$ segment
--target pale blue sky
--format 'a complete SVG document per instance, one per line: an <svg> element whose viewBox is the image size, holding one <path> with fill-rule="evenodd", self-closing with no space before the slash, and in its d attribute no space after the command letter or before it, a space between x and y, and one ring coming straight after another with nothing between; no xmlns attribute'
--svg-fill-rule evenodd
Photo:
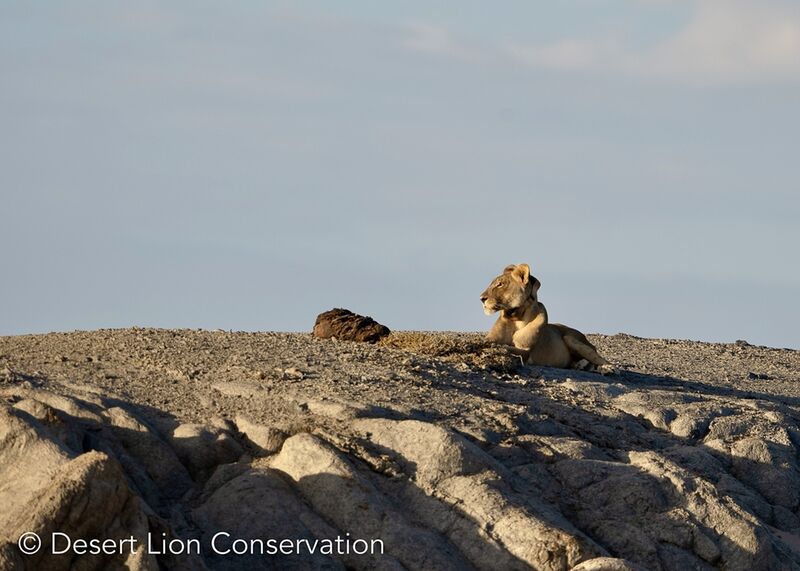
<svg viewBox="0 0 800 571"><path fill-rule="evenodd" d="M396 329L486 330L493 321L482 314L478 294L507 263L529 262L543 284L540 294L553 319L593 332L730 341L800 347L799 263L800 3L774 0L571 0L562 2L172 2L3 2L0 6L0 185L2 196L0 295L0 334L140 325L258 330L309 330L318 312L340 305L367 314Z"/></svg>

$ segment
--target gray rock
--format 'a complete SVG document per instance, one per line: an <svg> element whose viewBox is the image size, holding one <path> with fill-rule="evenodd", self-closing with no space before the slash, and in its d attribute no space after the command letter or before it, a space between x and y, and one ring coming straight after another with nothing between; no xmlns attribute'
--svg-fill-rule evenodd
<svg viewBox="0 0 800 571"><path fill-rule="evenodd" d="M797 507L800 499L800 478L796 462L797 452L791 444L782 444L755 437L739 439L730 446L734 474L742 481L750 485L772 504L793 510Z"/></svg>
<svg viewBox="0 0 800 571"><path fill-rule="evenodd" d="M213 540L219 551L231 550L234 539L255 540L255 551L240 555L209 553L208 560L212 568L222 571L243 569L262 570L300 570L344 569L344 565L325 555L304 552L290 555L270 554L265 543L269 538L313 541L321 539L335 539L340 533L307 507L277 471L265 467L249 468L220 487L198 508L193 513L195 521L203 530L203 544L211 546Z"/></svg>
<svg viewBox="0 0 800 571"><path fill-rule="evenodd" d="M602 549L576 529L552 507L530 498L521 497L502 480L510 476L498 462L462 437L433 424L416 421L396 421L375 419L358 421L354 424L373 443L395 454L399 463L422 492L459 512L478 527L485 542L492 546L504 546L500 553L492 549L476 549L474 538L465 522L454 523L452 513L442 521L441 511L431 507L431 503L416 498L415 514L442 532L480 569L505 569L533 567L543 569L566 569L586 558L605 554Z"/></svg>
<svg viewBox="0 0 800 571"><path fill-rule="evenodd" d="M623 559L608 557L600 557L585 561L572 568L571 571L645 571L645 569Z"/></svg>
<svg viewBox="0 0 800 571"><path fill-rule="evenodd" d="M67 534L71 538L86 538L99 537L117 540L133 536L140 542L144 541L149 527L143 506L128 486L119 463L102 452L90 452L79 455L60 444L53 433L24 409L44 412L50 408L43 403L26 402L21 411L0 404L0 506L0 569L46 569L55 571L72 568L73 557L52 554L51 534L56 531ZM125 566L135 570L157 570L156 560L141 550L133 555L78 555L75 564L81 569L102 569ZM35 555L23 555L16 545L17 537L30 532L38 534L42 541L42 547Z"/></svg>
<svg viewBox="0 0 800 571"><path fill-rule="evenodd" d="M278 428L261 425L254 422L248 417L240 414L236 416L235 422L238 429L256 450L259 454L266 455L276 453L280 449L287 437L286 433Z"/></svg>
<svg viewBox="0 0 800 571"><path fill-rule="evenodd" d="M440 569L462 569L469 568L457 553L442 537L408 521L402 512L392 507L386 498L358 473L345 457L312 435L301 433L286 440L279 454L270 459L270 466L287 474L314 509L339 528L367 541L380 540L385 543L387 555L377 556L365 567L429 570Z"/></svg>
<svg viewBox="0 0 800 571"><path fill-rule="evenodd" d="M25 526L115 537L153 533L208 542L218 530L255 540L273 536L316 541L345 534L384 541L385 553L366 556L347 554L254 557L247 560L212 555L133 560L74 557L69 564L75 569L128 569L202 570L206 568L307 569L548 569L747 570L800 569L798 474L800 351L617 336L591 336L602 353L627 366L610 380L589 372L539 368L496 369L474 360L482 335L412 333L404 343L319 343L310 334L248 333L133 329L0 338L0 398L0 568L59 569L63 562L21 557L13 536ZM746 378L752 370L771 378Z"/></svg>
<svg viewBox="0 0 800 571"><path fill-rule="evenodd" d="M170 443L181 461L187 468L190 474L196 478L205 479L209 474L209 470L213 470L217 465L235 462L244 453L241 445L234 439L230 433L221 428L199 424L181 424L174 429L169 439Z"/></svg>

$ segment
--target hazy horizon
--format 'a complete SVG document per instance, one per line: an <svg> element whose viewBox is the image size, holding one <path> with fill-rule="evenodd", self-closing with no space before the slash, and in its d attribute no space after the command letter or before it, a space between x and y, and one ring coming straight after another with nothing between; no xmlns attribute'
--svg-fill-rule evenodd
<svg viewBox="0 0 800 571"><path fill-rule="evenodd" d="M136 326L309 332L318 313L337 306L369 315L393 329L487 331L494 319L483 315L478 295L506 264L527 262L542 283L540 295L552 318L587 332L730 342L800 348L800 268L795 260L800 239L800 173L796 156L800 119L800 5L786 0L619 0L588 3L572 0L555 5L511 2L500 11L482 3L250 2L103 3L7 2L0 6L0 125L3 255L0 285L0 335Z"/></svg>

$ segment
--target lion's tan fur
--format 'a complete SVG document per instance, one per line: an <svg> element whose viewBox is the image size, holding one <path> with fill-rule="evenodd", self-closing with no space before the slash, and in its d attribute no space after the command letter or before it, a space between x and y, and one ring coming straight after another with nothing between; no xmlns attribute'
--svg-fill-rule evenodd
<svg viewBox="0 0 800 571"><path fill-rule="evenodd" d="M494 279L480 296L487 314L500 311L500 315L486 337L490 341L512 347L514 352L524 357L527 364L565 368L573 367L582 360L586 360L603 373L614 372L610 363L598 354L595 348L581 332L561 324L549 323L546 307L538 301L539 280L530 275L530 267L526 264L508 265L502 274Z"/></svg>

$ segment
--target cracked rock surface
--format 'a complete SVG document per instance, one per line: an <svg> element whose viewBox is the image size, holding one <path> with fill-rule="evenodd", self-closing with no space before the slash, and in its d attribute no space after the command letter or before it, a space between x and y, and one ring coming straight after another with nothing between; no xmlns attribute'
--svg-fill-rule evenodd
<svg viewBox="0 0 800 571"><path fill-rule="evenodd" d="M800 352L786 349L598 335L589 338L621 371L615 376L535 367L499 372L450 355L445 359L386 346L317 339L308 334L136 329L0 337L0 569L145 569L566 570L743 570L800 569L800 473L798 469L800 402ZM313 542L341 537L381 540L384 550L371 553L218 554L208 546L220 531L247 541L274 538ZM134 553L53 555L47 543L53 530L75 537L197 540L201 553ZM36 555L23 555L16 544L20 533L36 531L46 544ZM439 334L467 343L479 342L473 334Z"/></svg>

